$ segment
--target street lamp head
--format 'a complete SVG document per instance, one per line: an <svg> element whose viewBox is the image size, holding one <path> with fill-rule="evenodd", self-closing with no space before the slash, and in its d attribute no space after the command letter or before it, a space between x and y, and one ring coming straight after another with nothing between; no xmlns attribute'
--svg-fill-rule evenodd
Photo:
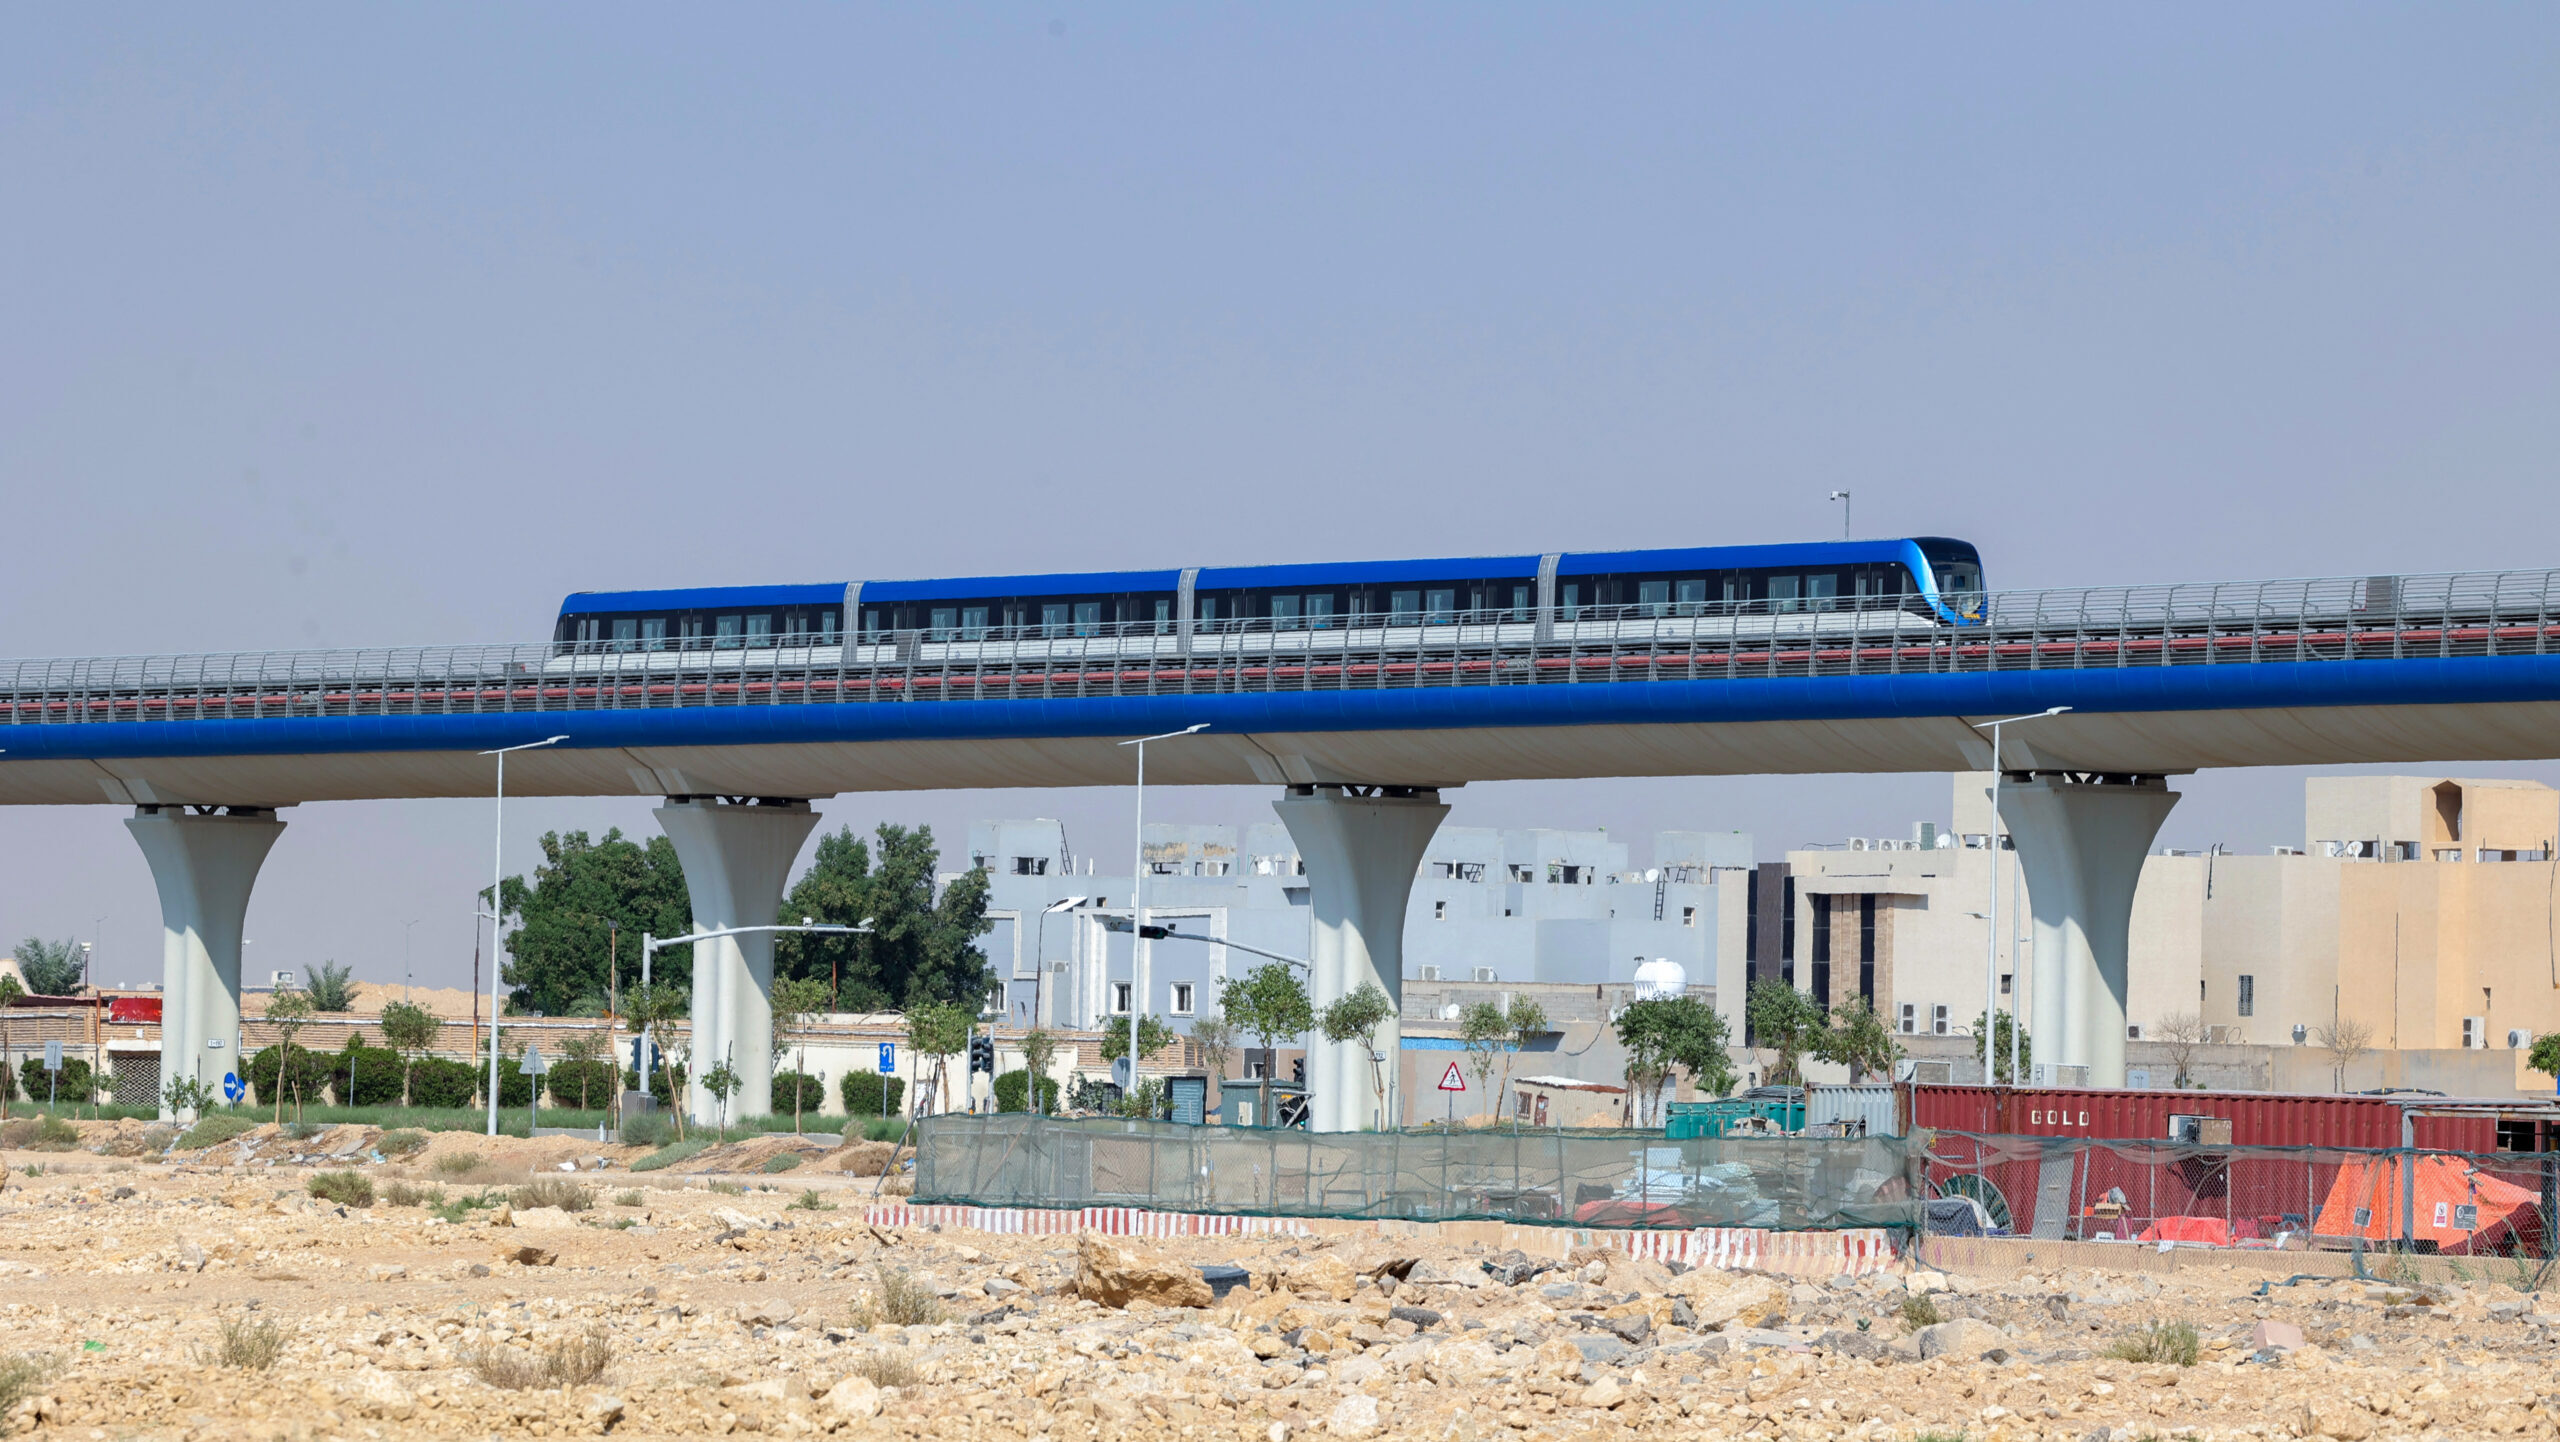
<svg viewBox="0 0 2560 1442"><path fill-rule="evenodd" d="M546 747L569 739L568 735L562 734L548 737L541 740L523 743L517 745L486 750L477 754L483 755L501 755L526 750Z"/></svg>
<svg viewBox="0 0 2560 1442"><path fill-rule="evenodd" d="M1081 894L1062 898L1045 908L1043 914L1053 914L1071 909L1086 902L1089 898Z"/></svg>
<svg viewBox="0 0 2560 1442"><path fill-rule="evenodd" d="M1116 744L1123 746L1142 746L1150 742L1176 738L1193 734L1207 729L1211 723L1200 722L1176 731L1126 740Z"/></svg>

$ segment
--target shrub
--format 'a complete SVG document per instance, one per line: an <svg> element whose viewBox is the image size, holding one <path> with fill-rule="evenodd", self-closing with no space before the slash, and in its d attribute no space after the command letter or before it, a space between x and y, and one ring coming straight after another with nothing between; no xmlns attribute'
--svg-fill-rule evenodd
<svg viewBox="0 0 2560 1442"><path fill-rule="evenodd" d="M330 1090L340 1106L395 1106L401 1103L404 1060L397 1052L377 1047L352 1046L347 1050L323 1056L330 1068Z"/></svg>
<svg viewBox="0 0 2560 1442"><path fill-rule="evenodd" d="M627 1189L616 1194L612 1201L614 1205L622 1207L639 1207L645 1205L642 1193L635 1189Z"/></svg>
<svg viewBox="0 0 2560 1442"><path fill-rule="evenodd" d="M200 1150L235 1138L259 1125L256 1119L243 1114L226 1112L202 1115L175 1143L179 1150Z"/></svg>
<svg viewBox="0 0 2560 1442"><path fill-rule="evenodd" d="M483 1383L505 1390L559 1389L591 1383L603 1375L613 1356L609 1337L602 1329L592 1329L576 1337L564 1339L538 1351L521 1351L500 1346L461 1351L459 1358Z"/></svg>
<svg viewBox="0 0 2560 1442"><path fill-rule="evenodd" d="M516 1209L551 1207L567 1212L583 1212L594 1206L594 1193L590 1187L563 1179L545 1178L536 1180L514 1190L510 1201Z"/></svg>
<svg viewBox="0 0 2560 1442"><path fill-rule="evenodd" d="M999 1112L1022 1112L1030 1110L1030 1077L1027 1071L1020 1069L998 1075L993 1084L993 1096ZM1058 1112L1059 1087L1055 1077L1042 1077L1040 1087L1043 1110L1052 1116Z"/></svg>
<svg viewBox="0 0 2560 1442"><path fill-rule="evenodd" d="M774 1174L794 1169L802 1165L804 1158L796 1152L781 1152L767 1158L760 1168L764 1174Z"/></svg>
<svg viewBox="0 0 2560 1442"><path fill-rule="evenodd" d="M884 1078L875 1072L849 1071L840 1078L839 1089L846 1113L851 1117L880 1118L884 1113L894 1116L901 1112L906 1084L903 1078L891 1077L885 1079L886 1092L884 1108L883 1089Z"/></svg>
<svg viewBox="0 0 2560 1442"><path fill-rule="evenodd" d="M860 1134L863 1140L896 1142L904 1134L905 1126L903 1119L896 1117L884 1118L872 1118L861 1121Z"/></svg>
<svg viewBox="0 0 2560 1442"><path fill-rule="evenodd" d="M281 1328L273 1321L258 1321L242 1318L222 1323L215 1347L197 1351L200 1364L259 1371L270 1369L281 1357L285 1339Z"/></svg>
<svg viewBox="0 0 2560 1442"><path fill-rule="evenodd" d="M33 1137L23 1145L30 1150L53 1152L70 1151L79 1144L79 1131L74 1125L59 1116L48 1113L41 1117Z"/></svg>
<svg viewBox="0 0 2560 1442"><path fill-rule="evenodd" d="M394 1180L388 1184L383 1193L383 1200L388 1206L440 1208L446 1204L446 1194L441 1186L419 1186L403 1180Z"/></svg>
<svg viewBox="0 0 2560 1442"><path fill-rule="evenodd" d="M50 1357L29 1354L0 1358L0 1417L4 1417L35 1389L55 1368Z"/></svg>
<svg viewBox="0 0 2560 1442"><path fill-rule="evenodd" d="M1931 1298L1925 1295L1914 1294L1905 1296L1900 1307L1900 1316L1904 1323L1913 1330L1938 1324L1946 1320Z"/></svg>
<svg viewBox="0 0 2560 1442"><path fill-rule="evenodd" d="M881 1387L914 1388L920 1380L920 1372L904 1350L877 1349L867 1351L854 1364L852 1371Z"/></svg>
<svg viewBox="0 0 2560 1442"><path fill-rule="evenodd" d="M427 1057L417 1060L411 1077L410 1098L412 1106L424 1108L462 1108L470 1106L478 1095L481 1073L465 1062L448 1058Z"/></svg>
<svg viewBox="0 0 2560 1442"><path fill-rule="evenodd" d="M676 1094L681 1092L687 1083L688 1073L685 1067L669 1062L651 1067L646 1080L646 1088L662 1111L672 1109L676 1104ZM625 1075L627 1084L637 1087L641 1082L626 1068ZM670 1073L672 1077L672 1092L670 1088Z"/></svg>
<svg viewBox="0 0 2560 1442"><path fill-rule="evenodd" d="M633 1162L630 1170L637 1172L656 1170L687 1161L712 1145L708 1139L692 1138L682 1142L673 1143Z"/></svg>
<svg viewBox="0 0 2560 1442"><path fill-rule="evenodd" d="M2153 1323L2116 1341L2106 1349L2105 1355L2118 1360L2142 1364L2168 1364L2190 1368L2198 1362L2201 1336L2191 1322L2177 1321Z"/></svg>
<svg viewBox="0 0 2560 1442"><path fill-rule="evenodd" d="M854 1318L856 1326L866 1328L884 1324L899 1326L932 1325L943 1320L944 1310L939 1297L931 1286L915 1279L903 1268L893 1269L883 1268L874 1273L872 1292L856 1307Z"/></svg>
<svg viewBox="0 0 2560 1442"><path fill-rule="evenodd" d="M708 1183L708 1190L715 1194L733 1196L742 1196L746 1188L734 1181L715 1180Z"/></svg>
<svg viewBox="0 0 2560 1442"><path fill-rule="evenodd" d="M620 1069L607 1060L563 1060L551 1064L543 1078L553 1105L565 1108L600 1109L608 1105L620 1078Z"/></svg>
<svg viewBox="0 0 2560 1442"><path fill-rule="evenodd" d="M675 1139L675 1130L672 1118L656 1113L626 1113L620 1132L620 1141L626 1145L661 1147Z"/></svg>
<svg viewBox="0 0 2560 1442"><path fill-rule="evenodd" d="M782 1071L774 1074L771 1081L770 1110L777 1117L787 1119L795 1115L794 1092L797 1091L797 1114L811 1117L823 1110L826 1089L817 1078L795 1071Z"/></svg>
<svg viewBox="0 0 2560 1442"><path fill-rule="evenodd" d="M533 1079L524 1073L519 1058L501 1057L499 1064L499 1104L502 1109L523 1110L530 1104L533 1094ZM484 1055L472 1069L479 1094L485 1097L485 1087L488 1070L487 1060Z"/></svg>
<svg viewBox="0 0 2560 1442"><path fill-rule="evenodd" d="M413 1155L425 1149L429 1143L428 1135L421 1130L402 1128L383 1133L376 1142L376 1148L385 1158L396 1159Z"/></svg>
<svg viewBox="0 0 2560 1442"><path fill-rule="evenodd" d="M321 1134L329 1129L325 1123L298 1120L283 1124L282 1131L284 1136L291 1140L298 1141L308 1140Z"/></svg>
<svg viewBox="0 0 2560 1442"><path fill-rule="evenodd" d="M812 1211L829 1211L838 1209L836 1204L822 1198L819 1192L814 1189L806 1189L789 1205L789 1209Z"/></svg>
<svg viewBox="0 0 2560 1442"><path fill-rule="evenodd" d="M436 1158L432 1166L434 1172L449 1176L459 1176L473 1171L480 1166L481 1160L478 1156L464 1152L448 1152Z"/></svg>
<svg viewBox="0 0 2560 1442"><path fill-rule="evenodd" d="M31 1102L43 1102L49 1098L62 1104L86 1104L94 1100L98 1083L87 1060L67 1056L58 1075L46 1072L41 1053L28 1057L21 1066L19 1074L22 1086L22 1095Z"/></svg>
<svg viewBox="0 0 2560 1442"><path fill-rule="evenodd" d="M253 1089L255 1102L262 1108L273 1110L280 1085L284 1089L283 1098L287 1104L326 1104L330 1072L329 1058L296 1044L289 1068L280 1068L280 1049L274 1045L262 1049L251 1058L247 1078Z"/></svg>
<svg viewBox="0 0 2560 1442"><path fill-rule="evenodd" d="M371 1206L375 1198L372 1182L360 1173L350 1170L321 1173L307 1181L306 1188L311 1195L343 1206L366 1208Z"/></svg>

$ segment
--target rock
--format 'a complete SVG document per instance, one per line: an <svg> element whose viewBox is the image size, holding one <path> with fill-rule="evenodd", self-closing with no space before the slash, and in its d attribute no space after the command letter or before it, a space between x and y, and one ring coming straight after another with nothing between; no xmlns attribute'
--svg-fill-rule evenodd
<svg viewBox="0 0 2560 1442"><path fill-rule="evenodd" d="M1954 1291L1950 1278L1942 1273L1923 1269L1913 1271L1904 1278L1904 1287L1909 1295L1923 1296Z"/></svg>
<svg viewBox="0 0 2560 1442"><path fill-rule="evenodd" d="M1437 1326L1444 1320L1442 1313L1428 1308L1409 1305L1400 1305L1390 1308L1390 1319L1410 1322L1419 1330L1428 1330Z"/></svg>
<svg viewBox="0 0 2560 1442"><path fill-rule="evenodd" d="M1327 1415L1325 1426L1331 1434L1347 1437L1365 1437L1377 1431L1379 1426L1379 1409L1377 1399L1364 1393L1353 1393L1342 1398Z"/></svg>
<svg viewBox="0 0 2560 1442"><path fill-rule="evenodd" d="M1622 1386L1616 1377L1604 1377L1583 1390L1577 1399L1578 1405L1588 1408L1613 1409L1628 1401L1632 1392Z"/></svg>
<svg viewBox="0 0 2560 1442"><path fill-rule="evenodd" d="M406 1275L405 1265L393 1264L377 1264L366 1267L366 1275L369 1281L380 1283L404 1279Z"/></svg>
<svg viewBox="0 0 2560 1442"><path fill-rule="evenodd" d="M192 1273L201 1273L208 1263L207 1255L201 1246L191 1241L182 1244L178 1250L178 1265L182 1270Z"/></svg>
<svg viewBox="0 0 2560 1442"><path fill-rule="evenodd" d="M608 1431L622 1420L625 1412L625 1404L617 1397L607 1394L595 1394L586 1400L580 1410L581 1419L589 1429L600 1434Z"/></svg>
<svg viewBox="0 0 2560 1442"><path fill-rule="evenodd" d="M405 1421L415 1413L415 1401L411 1394L388 1374L375 1367L367 1366L359 1370L354 1380L358 1408L365 1416L394 1421Z"/></svg>
<svg viewBox="0 0 2560 1442"><path fill-rule="evenodd" d="M1952 1357L1962 1360L1978 1359L1985 1353L2005 1347L2007 1339L1998 1329L1983 1321L1970 1317L1951 1320L1920 1329L1914 1335L1923 1358Z"/></svg>
<svg viewBox="0 0 2560 1442"><path fill-rule="evenodd" d="M866 1420L878 1416L882 1406L879 1388L868 1379L858 1374L848 1374L821 1396L822 1405L839 1417L852 1421Z"/></svg>
<svg viewBox="0 0 2560 1442"><path fill-rule="evenodd" d="M2304 1335L2299 1326L2286 1322L2271 1320L2260 1320L2252 1329L2248 1343L2249 1351L2256 1352L2270 1350L2289 1352L2299 1349L2304 1345Z"/></svg>
<svg viewBox="0 0 2560 1442"><path fill-rule="evenodd" d="M1641 1346L1650 1339L1653 1328L1652 1318L1640 1313L1623 1316L1591 1317L1589 1324L1614 1335L1631 1346Z"/></svg>
<svg viewBox="0 0 2560 1442"><path fill-rule="evenodd" d="M710 1215L723 1226L724 1230L747 1232L773 1229L775 1224L772 1220L748 1214L733 1208L723 1207L714 1210Z"/></svg>
<svg viewBox="0 0 2560 1442"><path fill-rule="evenodd" d="M793 1319L797 1314L797 1309L791 1302L778 1298L770 1298L760 1302L740 1304L736 1310L741 1323L751 1326L779 1326Z"/></svg>
<svg viewBox="0 0 2560 1442"><path fill-rule="evenodd" d="M1001 1297L1023 1293L1026 1289L1019 1284L1001 1277L992 1277L983 1281L981 1289L989 1297Z"/></svg>
<svg viewBox="0 0 2560 1442"><path fill-rule="evenodd" d="M2372 1416L2352 1402L2336 1398L2316 1397L2304 1403L2298 1424L2299 1433L2305 1437L2334 1439L2338 1442L2361 1442L2372 1435L2374 1424Z"/></svg>
<svg viewBox="0 0 2560 1442"><path fill-rule="evenodd" d="M1104 1244L1088 1233L1079 1237L1076 1288L1079 1297L1116 1308L1125 1308L1135 1301L1160 1306L1208 1308L1215 1299L1209 1284L1193 1270L1143 1264L1130 1252ZM1348 1297L1348 1268L1333 1258L1345 1275L1344 1296Z"/></svg>
<svg viewBox="0 0 2560 1442"><path fill-rule="evenodd" d="M1582 1290L1580 1284L1571 1282L1542 1285L1539 1289L1540 1297L1552 1302L1570 1302L1578 1297Z"/></svg>
<svg viewBox="0 0 2560 1442"><path fill-rule="evenodd" d="M1288 1268L1280 1282L1287 1290L1303 1295L1325 1296L1340 1303L1350 1301L1358 1278L1348 1264L1338 1257L1327 1254Z"/></svg>
<svg viewBox="0 0 2560 1442"><path fill-rule="evenodd" d="M1846 1329L1834 1329L1823 1332L1813 1344L1824 1352L1864 1360L1888 1355L1888 1350L1883 1340L1872 1333Z"/></svg>
<svg viewBox="0 0 2560 1442"><path fill-rule="evenodd" d="M1686 1300L1692 1308L1692 1327L1716 1331L1736 1321L1757 1325L1784 1311L1785 1302L1777 1285L1767 1279L1701 1269L1685 1273L1671 1282L1668 1290L1674 1301Z"/></svg>
<svg viewBox="0 0 2560 1442"><path fill-rule="evenodd" d="M1575 1341L1557 1338L1539 1345L1531 1357L1529 1370L1533 1375L1551 1377L1578 1377L1586 1365L1585 1357ZM1615 1343L1614 1338L1596 1338L1591 1340Z"/></svg>
<svg viewBox="0 0 2560 1442"><path fill-rule="evenodd" d="M1210 1264L1194 1267L1209 1286L1215 1298L1222 1299L1237 1288L1249 1288L1250 1274L1246 1269L1234 1266Z"/></svg>
<svg viewBox="0 0 2560 1442"><path fill-rule="evenodd" d="M514 1223L514 1214L511 1205L502 1203L488 1213L486 1224L491 1227L512 1227Z"/></svg>
<svg viewBox="0 0 2560 1442"><path fill-rule="evenodd" d="M1672 1303L1671 1312L1672 1325L1695 1330L1699 1324L1695 1310L1686 1298L1675 1298Z"/></svg>
<svg viewBox="0 0 2560 1442"><path fill-rule="evenodd" d="M1625 1357L1632 1349L1622 1340L1609 1334L1592 1334L1572 1338L1569 1343L1585 1363L1603 1365L1615 1362Z"/></svg>
<svg viewBox="0 0 2560 1442"><path fill-rule="evenodd" d="M529 1245L506 1249L499 1254L502 1262L532 1267L546 1267L555 1264L557 1256L556 1251Z"/></svg>
<svg viewBox="0 0 2560 1442"><path fill-rule="evenodd" d="M1552 1263L1530 1258L1518 1249L1510 1249L1484 1260L1479 1264L1483 1272L1491 1279L1507 1286L1517 1286L1552 1268Z"/></svg>
<svg viewBox="0 0 2560 1442"><path fill-rule="evenodd" d="M1436 1385L1445 1387L1478 1385L1508 1371L1500 1354L1486 1344L1469 1341L1453 1341L1434 1348L1424 1365L1424 1375Z"/></svg>
<svg viewBox="0 0 2560 1442"><path fill-rule="evenodd" d="M576 1219L565 1210L555 1207L535 1207L512 1213L513 1225L521 1229L555 1230L574 1228L577 1224Z"/></svg>

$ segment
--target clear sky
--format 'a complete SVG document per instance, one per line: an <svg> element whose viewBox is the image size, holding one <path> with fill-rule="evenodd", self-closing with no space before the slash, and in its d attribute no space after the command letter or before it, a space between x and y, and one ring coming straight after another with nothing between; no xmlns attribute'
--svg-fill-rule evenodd
<svg viewBox="0 0 2560 1442"><path fill-rule="evenodd" d="M2560 565L2560 8L2234 6L488 7L12 7L0 16L0 488L10 526L1 651L19 655L535 639L572 589L1806 538L1838 533L1830 489L1853 489L1858 531L1973 538L1999 587ZM395 978L410 918L422 980L468 975L471 898L489 863L485 801L299 807L252 905L250 973L332 957ZM1748 829L1764 851L1945 818L1943 777L1489 785L1457 794L1458 822ZM0 812L0 932L98 935L104 982L157 977L157 902L116 809L104 806ZM929 820L951 843L973 815L1057 814L1082 850L1126 852L1126 791L843 797L829 821ZM2298 772L2190 777L2166 842L2300 841ZM645 801L511 807L511 870L547 827L649 826ZM1164 820L1267 820L1260 791L1159 794Z"/></svg>

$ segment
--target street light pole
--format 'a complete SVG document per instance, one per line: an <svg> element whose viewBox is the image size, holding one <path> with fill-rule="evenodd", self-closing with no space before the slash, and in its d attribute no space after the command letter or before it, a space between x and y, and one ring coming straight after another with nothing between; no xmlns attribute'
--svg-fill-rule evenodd
<svg viewBox="0 0 2560 1442"><path fill-rule="evenodd" d="M1042 1004L1048 964L1045 954L1045 923L1049 916L1080 906L1090 898L1083 895L1073 895L1062 898L1043 909L1035 930L1035 987L1030 1024L1033 1029L1041 1026Z"/></svg>
<svg viewBox="0 0 2560 1442"><path fill-rule="evenodd" d="M403 923L404 946L404 1002L411 999L413 969L412 964L411 930L422 919L412 919Z"/></svg>
<svg viewBox="0 0 2560 1442"><path fill-rule="evenodd" d="M1995 1081L1998 1004L1997 991L2001 951L1998 912L2001 822L1998 796L2004 778L2001 759L2003 726L2053 717L2071 710L2068 706L2054 706L2042 712L1973 724L1976 730L1988 729L1992 738L1991 828L1986 840L1989 896L1986 920L1986 1004L1981 1037L1986 1086ZM2013 1016L2010 1056L2012 1085L2017 1085L2022 1017Z"/></svg>
<svg viewBox="0 0 2560 1442"><path fill-rule="evenodd" d="M487 1104L487 1136L498 1136L499 1090L499 1003L497 993L503 968L499 958L503 910L503 809L505 756L511 752L542 748L568 739L567 735L553 735L547 739L481 752L496 757L496 782L493 830L493 881L490 917L492 921L489 977L490 1027L489 1035L490 1049Z"/></svg>
<svg viewBox="0 0 2560 1442"><path fill-rule="evenodd" d="M1144 773L1145 747L1149 742L1187 736L1206 729L1209 723L1202 722L1179 730L1117 743L1136 747L1136 782L1132 908L1133 922L1136 928L1132 938L1132 989L1130 1010L1129 1077L1128 1096L1136 1096L1140 1061L1140 1023L1146 1009L1148 947L1144 901L1146 868L1143 840Z"/></svg>
<svg viewBox="0 0 2560 1442"><path fill-rule="evenodd" d="M1829 500L1840 502L1843 506L1843 541L1851 539L1851 491L1844 489L1831 491L1828 496Z"/></svg>

